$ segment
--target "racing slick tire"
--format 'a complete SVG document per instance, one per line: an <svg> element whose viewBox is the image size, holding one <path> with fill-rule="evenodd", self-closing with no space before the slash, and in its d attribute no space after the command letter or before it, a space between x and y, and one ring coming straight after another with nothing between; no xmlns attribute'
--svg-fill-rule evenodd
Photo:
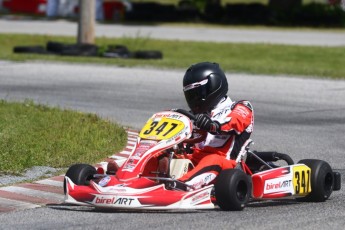
<svg viewBox="0 0 345 230"><path fill-rule="evenodd" d="M323 202L328 199L333 191L334 177L334 175L332 169L328 163L324 161L315 159L304 159L298 162L299 163L304 164L308 166L311 170L311 193L304 197L298 198L297 199L298 201L317 202Z"/></svg>
<svg viewBox="0 0 345 230"><path fill-rule="evenodd" d="M90 180L91 179L92 179L94 174L96 174L96 170L95 167L92 166L87 164L75 164L71 166L70 166L65 175L66 176L70 178L74 184L79 185L88 185ZM66 186L66 181L64 181L64 193L66 194L67 191Z"/></svg>
<svg viewBox="0 0 345 230"><path fill-rule="evenodd" d="M244 209L248 202L251 194L251 184L250 177L240 170L236 169L228 169L222 171L217 178L215 185L215 194L217 203L222 210L229 211L240 211Z"/></svg>

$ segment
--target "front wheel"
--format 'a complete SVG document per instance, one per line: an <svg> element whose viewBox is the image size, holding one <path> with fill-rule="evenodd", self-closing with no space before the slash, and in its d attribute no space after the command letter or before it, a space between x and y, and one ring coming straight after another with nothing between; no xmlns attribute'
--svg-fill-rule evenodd
<svg viewBox="0 0 345 230"><path fill-rule="evenodd" d="M311 159L305 159L298 162L299 163L304 164L307 166L311 169L311 193L304 197L298 198L296 199L300 201L322 202L328 199L330 196L333 190L334 179L334 175L332 170L330 166L327 162L321 160Z"/></svg>
<svg viewBox="0 0 345 230"><path fill-rule="evenodd" d="M222 210L229 211L240 211L244 209L248 202L251 192L251 184L250 177L240 170L236 169L226 169L228 170L223 170L217 178L215 185L215 192L217 203Z"/></svg>
<svg viewBox="0 0 345 230"><path fill-rule="evenodd" d="M88 185L94 174L96 174L96 170L95 167L92 166L87 164L74 164L68 169L65 175L66 176L70 178L74 184L79 185ZM66 186L66 181L64 181L64 193L66 194L67 191Z"/></svg>

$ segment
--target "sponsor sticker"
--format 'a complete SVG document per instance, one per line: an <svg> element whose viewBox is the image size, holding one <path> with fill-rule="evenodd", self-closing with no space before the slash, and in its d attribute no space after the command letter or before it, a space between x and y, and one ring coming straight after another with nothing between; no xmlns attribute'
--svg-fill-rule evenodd
<svg viewBox="0 0 345 230"><path fill-rule="evenodd" d="M191 204L194 205L203 201L204 201L204 200L209 198L209 192L207 191L203 191L205 192L199 193L197 194L192 197L192 199Z"/></svg>
<svg viewBox="0 0 345 230"><path fill-rule="evenodd" d="M111 179L110 176L105 176L107 177L102 178L99 182L98 184L103 187L107 185Z"/></svg>
<svg viewBox="0 0 345 230"><path fill-rule="evenodd" d="M140 206L140 203L137 198L133 197L112 196L111 196L98 196L94 198L94 203L100 205L108 205L125 206Z"/></svg>
<svg viewBox="0 0 345 230"><path fill-rule="evenodd" d="M264 194L277 193L281 193L285 192L293 194L293 185L291 177L280 177L282 178L278 178L267 180L265 181Z"/></svg>

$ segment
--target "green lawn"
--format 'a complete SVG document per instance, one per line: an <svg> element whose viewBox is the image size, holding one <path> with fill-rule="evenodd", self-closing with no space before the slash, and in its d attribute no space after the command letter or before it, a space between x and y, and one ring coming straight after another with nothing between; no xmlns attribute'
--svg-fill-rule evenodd
<svg viewBox="0 0 345 230"><path fill-rule="evenodd" d="M125 130L120 126L114 123L101 119L97 116L92 114L87 114L56 108L52 108L42 105L37 105L29 101L22 103L11 103L1 100L0 102L0 174L20 174L26 169L35 166L48 166L56 168L65 168L75 163L86 163L93 164L102 160L109 156L122 150L126 143L127 136Z"/></svg>
<svg viewBox="0 0 345 230"><path fill-rule="evenodd" d="M158 68L175 68L186 69L190 64L201 61L208 61L219 62L226 71L235 73L240 72L257 74L288 75L297 75L317 77L324 77L338 79L345 79L345 47L325 47L261 44L227 43L192 42L159 40L153 39L148 36L141 36L140 34L135 38L97 38L96 44L102 47L117 44L126 45L131 51L140 50L158 50L163 51L164 59L158 60L121 59L96 57L71 57L52 55L16 54L12 52L13 47L27 45L45 45L49 41L56 41L70 43L75 43L75 38L71 37L53 36L0 34L0 59L18 61L30 61L34 60L93 63L124 66L148 66Z"/></svg>

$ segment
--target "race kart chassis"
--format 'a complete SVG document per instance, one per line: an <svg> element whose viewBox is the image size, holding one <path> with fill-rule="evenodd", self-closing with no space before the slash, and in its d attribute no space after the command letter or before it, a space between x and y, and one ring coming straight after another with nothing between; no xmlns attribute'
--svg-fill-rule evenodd
<svg viewBox="0 0 345 230"><path fill-rule="evenodd" d="M341 184L340 174L333 171L327 162L314 159L306 159L294 164L293 160L286 154L274 152L256 152L249 149L251 143L250 139L244 144L236 160L237 166L233 169L224 170L219 174L214 183L199 189L195 189L177 180L194 166L186 156L191 151L190 146L205 137L202 132L196 132L192 122L194 115L182 110L176 111L165 111L154 114L148 121L140 132L133 150L128 158L115 173L107 174L105 168L96 168L87 164L73 164L66 173L64 185L65 201L67 203L105 208L124 209L211 209L218 206L223 210L241 210L247 205L249 201L256 200L291 198L301 201L314 201L318 202L327 200L333 191L340 190ZM163 155L168 160L163 171L160 163ZM286 164L282 166L277 165L276 161L282 161ZM183 185L184 189L177 185Z"/></svg>

